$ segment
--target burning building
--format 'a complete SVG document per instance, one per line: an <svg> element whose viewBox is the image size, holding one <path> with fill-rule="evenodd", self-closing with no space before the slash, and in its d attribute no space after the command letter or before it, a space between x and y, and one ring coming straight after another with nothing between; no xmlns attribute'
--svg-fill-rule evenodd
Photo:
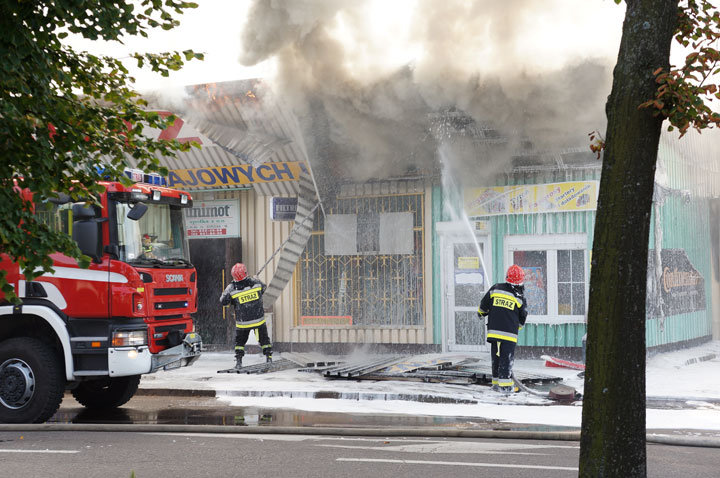
<svg viewBox="0 0 720 478"><path fill-rule="evenodd" d="M486 288L502 279L505 270L512 262L524 267L531 316L519 339L519 354L561 353L579 355L585 328L589 283L589 269L601 163L584 144L578 147L538 145L531 138L484 123L453 107L434 111L418 109L411 122L356 116L354 138L368 138L368 143L348 140L340 122L344 104L309 100L305 110L291 109L259 80L192 86L179 113L189 129L175 132L201 141L203 147L180 154L179 160L162 160L170 170L169 182L192 191L197 209L188 213L191 258L197 269L201 294L198 321L201 334L221 349L232 344L233 319L217 303L234 263L241 260L269 286L265 303L272 315L271 336L277 350L346 352L360 346L379 351L486 351L485 329L474 313ZM665 136L660 154L651 242L648 309L648 347L660 348L706 340L718 333L720 228L710 211L717 211L718 177L706 155L707 148L693 150ZM708 183L703 191L687 192L699 176Z"/></svg>

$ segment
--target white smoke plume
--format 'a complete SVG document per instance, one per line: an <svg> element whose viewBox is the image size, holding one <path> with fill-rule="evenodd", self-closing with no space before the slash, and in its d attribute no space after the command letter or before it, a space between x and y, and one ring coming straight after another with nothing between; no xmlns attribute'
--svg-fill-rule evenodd
<svg viewBox="0 0 720 478"><path fill-rule="evenodd" d="M495 1L429 0L357 1L349 0L257 0L252 3L241 37L241 62L248 66L273 57L278 61L275 88L292 103L306 129L310 148L319 156L331 156L342 164L341 173L357 179L407 173L408 164L428 168L437 145L429 136L433 115L452 108L470 115L479 125L490 125L509 137L528 138L539 149L585 145L589 131L605 129L604 104L611 85L611 70L620 34L620 22L609 29L607 17L599 18L600 12L615 8L614 18L622 18L622 9L611 2L596 0L581 2L562 0L519 0ZM494 156L488 149L487 163Z"/></svg>

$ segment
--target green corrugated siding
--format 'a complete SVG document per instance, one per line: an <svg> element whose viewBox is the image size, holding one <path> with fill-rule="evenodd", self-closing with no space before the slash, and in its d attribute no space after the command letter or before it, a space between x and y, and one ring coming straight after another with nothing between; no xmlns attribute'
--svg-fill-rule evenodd
<svg viewBox="0 0 720 478"><path fill-rule="evenodd" d="M519 335L518 345L525 346L569 347L580 347L582 344L582 339L586 329L584 324L529 324L522 329Z"/></svg>
<svg viewBox="0 0 720 478"><path fill-rule="evenodd" d="M705 279L707 310L666 317L662 331L658 318L647 318L647 347L686 341L712 334L712 308L711 299L712 259L710 250L709 209L706 200L683 193L667 197L661 207L662 248L684 249L692 263ZM583 233L587 235L587 249L591 252L594 233L595 211L521 215L493 216L486 218L491 222L492 256L494 267L491 276L494 282L504 281L504 238L509 235L552 234L566 234ZM659 162L670 179L664 184L676 191L687 190L703 194L709 191L697 191L698 178L712 176L712 190L719 189L716 171L710 171L703 164L686 160L698 155L693 146L680 142L680 149L675 142L670 149L665 143L660 147ZM519 346L579 347L586 330L585 324L528 324L520 333ZM494 185L537 184L579 180L600 179L600 165L594 169L549 170L517 173L498 177ZM441 336L441 307L442 293L436 280L433 285L435 339L438 344ZM438 187L433 190L433 223L449 219L444 213L442 189ZM438 238L433 234L433 267L439 272L439 254L435 242ZM651 226L650 249L654 248L654 230Z"/></svg>
<svg viewBox="0 0 720 478"><path fill-rule="evenodd" d="M492 228L492 249L494 269L493 274L493 282L504 281L505 251L504 240L505 236L512 235L573 234L581 233L587 235L587 248L591 251L594 232L595 211L572 212L495 216L490 217ZM571 323L569 324L527 324L519 334L518 344L522 346L573 347L581 347L581 340L586 331L585 324ZM497 185L524 184L541 184L545 183L599 179L600 169L579 169L566 171L545 171L537 173L519 173L505 182L498 182Z"/></svg>
<svg viewBox="0 0 720 478"><path fill-rule="evenodd" d="M661 147L660 153L662 166L666 169L673 192L661 199L660 216L663 249L681 249L685 251L690 261L704 279L706 303L706 310L666 317L662 328L660 318L649 318L647 322L646 335L647 346L651 347L685 341L707 336L712 333L712 312L711 293L712 265L709 208L708 201L690 194L696 186L698 174L707 174L707 171L697 171L692 162L688 163L678 152ZM655 230L651 227L650 248L655 249ZM652 224L654 225L655 216L653 211Z"/></svg>

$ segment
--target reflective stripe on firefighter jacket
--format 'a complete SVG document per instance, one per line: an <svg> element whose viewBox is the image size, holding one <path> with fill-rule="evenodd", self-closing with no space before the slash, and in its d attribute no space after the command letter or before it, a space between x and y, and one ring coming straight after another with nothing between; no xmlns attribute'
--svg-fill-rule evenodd
<svg viewBox="0 0 720 478"><path fill-rule="evenodd" d="M482 299L477 313L481 317L488 315L488 332L487 337L488 341L495 340L501 340L513 342L517 342L519 329L525 324L527 313L527 306L521 286L515 286L504 282L493 285Z"/></svg>
<svg viewBox="0 0 720 478"><path fill-rule="evenodd" d="M234 306L236 325L237 328L250 328L259 326L265 322L262 297L265 290L265 284L258 280L247 277L241 281L233 281L229 284L221 295L220 302L223 306L232 304Z"/></svg>

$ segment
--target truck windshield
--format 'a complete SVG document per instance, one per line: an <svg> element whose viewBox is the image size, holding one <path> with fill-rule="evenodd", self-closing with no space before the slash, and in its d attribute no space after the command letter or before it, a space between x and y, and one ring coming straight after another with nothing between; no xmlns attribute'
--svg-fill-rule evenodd
<svg viewBox="0 0 720 478"><path fill-rule="evenodd" d="M134 264L189 265L189 257L186 245L182 211L179 207L165 204L147 204L148 208L142 218L136 221L128 218L127 214L131 209L131 204L119 202L116 205L116 215L118 231L119 259Z"/></svg>

